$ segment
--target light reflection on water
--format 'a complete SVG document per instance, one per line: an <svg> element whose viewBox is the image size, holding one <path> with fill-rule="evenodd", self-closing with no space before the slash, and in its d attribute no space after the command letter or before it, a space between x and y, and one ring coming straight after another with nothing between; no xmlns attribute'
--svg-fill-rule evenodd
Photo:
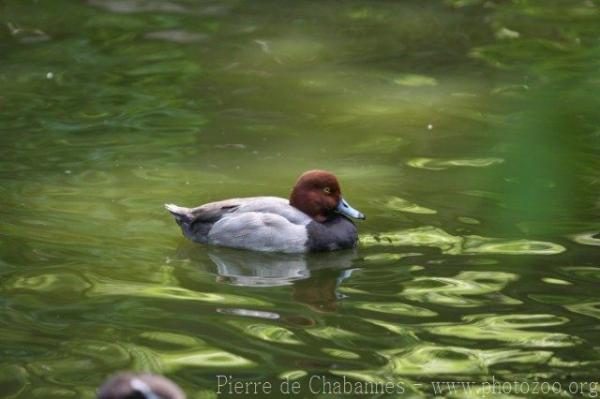
<svg viewBox="0 0 600 399"><path fill-rule="evenodd" d="M600 240L598 189L599 176L597 47L598 15L594 2L538 6L515 2L297 2L283 7L271 2L105 1L77 2L4 2L6 30L0 32L0 75L0 396L19 398L91 397L104 376L122 368L166 373L192 394L214 396L215 374L228 373L246 380L297 379L305 384L310 375L345 376L358 381L403 382L414 396L427 396L431 379L508 380L588 380L599 375L596 326L600 313L598 247ZM298 173L315 167L331 169L340 177L345 196L369 218L359 224L360 244L356 251L305 255L264 254L201 246L185 241L162 205L165 201L191 205L229 197L260 195L287 196Z"/></svg>

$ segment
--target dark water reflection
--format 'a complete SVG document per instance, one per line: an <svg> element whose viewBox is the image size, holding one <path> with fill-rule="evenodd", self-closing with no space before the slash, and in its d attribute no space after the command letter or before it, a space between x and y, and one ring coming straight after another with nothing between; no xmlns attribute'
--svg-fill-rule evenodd
<svg viewBox="0 0 600 399"><path fill-rule="evenodd" d="M299 380L307 397L310 376L404 385L407 397L431 397L430 381L560 381L564 396L582 397L566 388L569 382L594 382L600 374L600 354L597 343L600 308L599 96L598 7L595 1L545 2L460 0L379 2L302 2L94 0L78 2L4 1L0 8L0 398L90 398L105 376L119 369L151 370L172 376L192 397L215 397L216 374L230 374L243 381ZM359 224L360 244L356 251L309 255L258 254L187 243L161 204L169 202L191 205L224 198L257 195L286 196L298 173L314 167L332 169L342 182L345 196L369 218Z"/></svg>

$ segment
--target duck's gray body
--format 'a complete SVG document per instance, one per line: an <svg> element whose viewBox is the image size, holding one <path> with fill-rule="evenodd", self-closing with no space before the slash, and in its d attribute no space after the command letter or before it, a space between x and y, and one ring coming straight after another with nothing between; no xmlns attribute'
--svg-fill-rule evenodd
<svg viewBox="0 0 600 399"><path fill-rule="evenodd" d="M321 224L301 211L290 205L288 200L276 197L252 197L250 198L239 198L210 203L194 208L186 208L173 205L166 205L167 210L174 215L185 236L193 241L221 246L259 251L298 253L316 251L328 251L355 247L357 240L357 230L353 223L345 217L337 214Z"/></svg>

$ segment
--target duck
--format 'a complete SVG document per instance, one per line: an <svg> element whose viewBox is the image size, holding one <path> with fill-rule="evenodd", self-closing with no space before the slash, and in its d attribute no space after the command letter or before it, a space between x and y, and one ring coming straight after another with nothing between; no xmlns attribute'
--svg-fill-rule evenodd
<svg viewBox="0 0 600 399"><path fill-rule="evenodd" d="M147 373L120 372L107 379L99 389L97 393L97 399L186 399L185 395L179 386L164 376Z"/></svg>
<svg viewBox="0 0 600 399"><path fill-rule="evenodd" d="M310 170L303 173L297 180L291 191L289 199L272 196L265 196L229 199L205 204L192 208L183 207L172 204L165 204L166 210L172 214L185 237L195 242L212 245L263 252L302 253L331 251L354 248L358 240L357 228L350 218L365 220L365 216L353 207L343 198L338 180L333 173L323 170Z"/></svg>

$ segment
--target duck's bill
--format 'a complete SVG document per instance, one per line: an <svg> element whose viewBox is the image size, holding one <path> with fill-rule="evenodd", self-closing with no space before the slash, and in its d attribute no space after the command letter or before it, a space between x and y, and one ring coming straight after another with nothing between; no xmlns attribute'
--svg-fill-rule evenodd
<svg viewBox="0 0 600 399"><path fill-rule="evenodd" d="M336 209L336 211L347 216L357 219L366 219L366 218L362 213L357 210L353 208L342 198L341 199Z"/></svg>

